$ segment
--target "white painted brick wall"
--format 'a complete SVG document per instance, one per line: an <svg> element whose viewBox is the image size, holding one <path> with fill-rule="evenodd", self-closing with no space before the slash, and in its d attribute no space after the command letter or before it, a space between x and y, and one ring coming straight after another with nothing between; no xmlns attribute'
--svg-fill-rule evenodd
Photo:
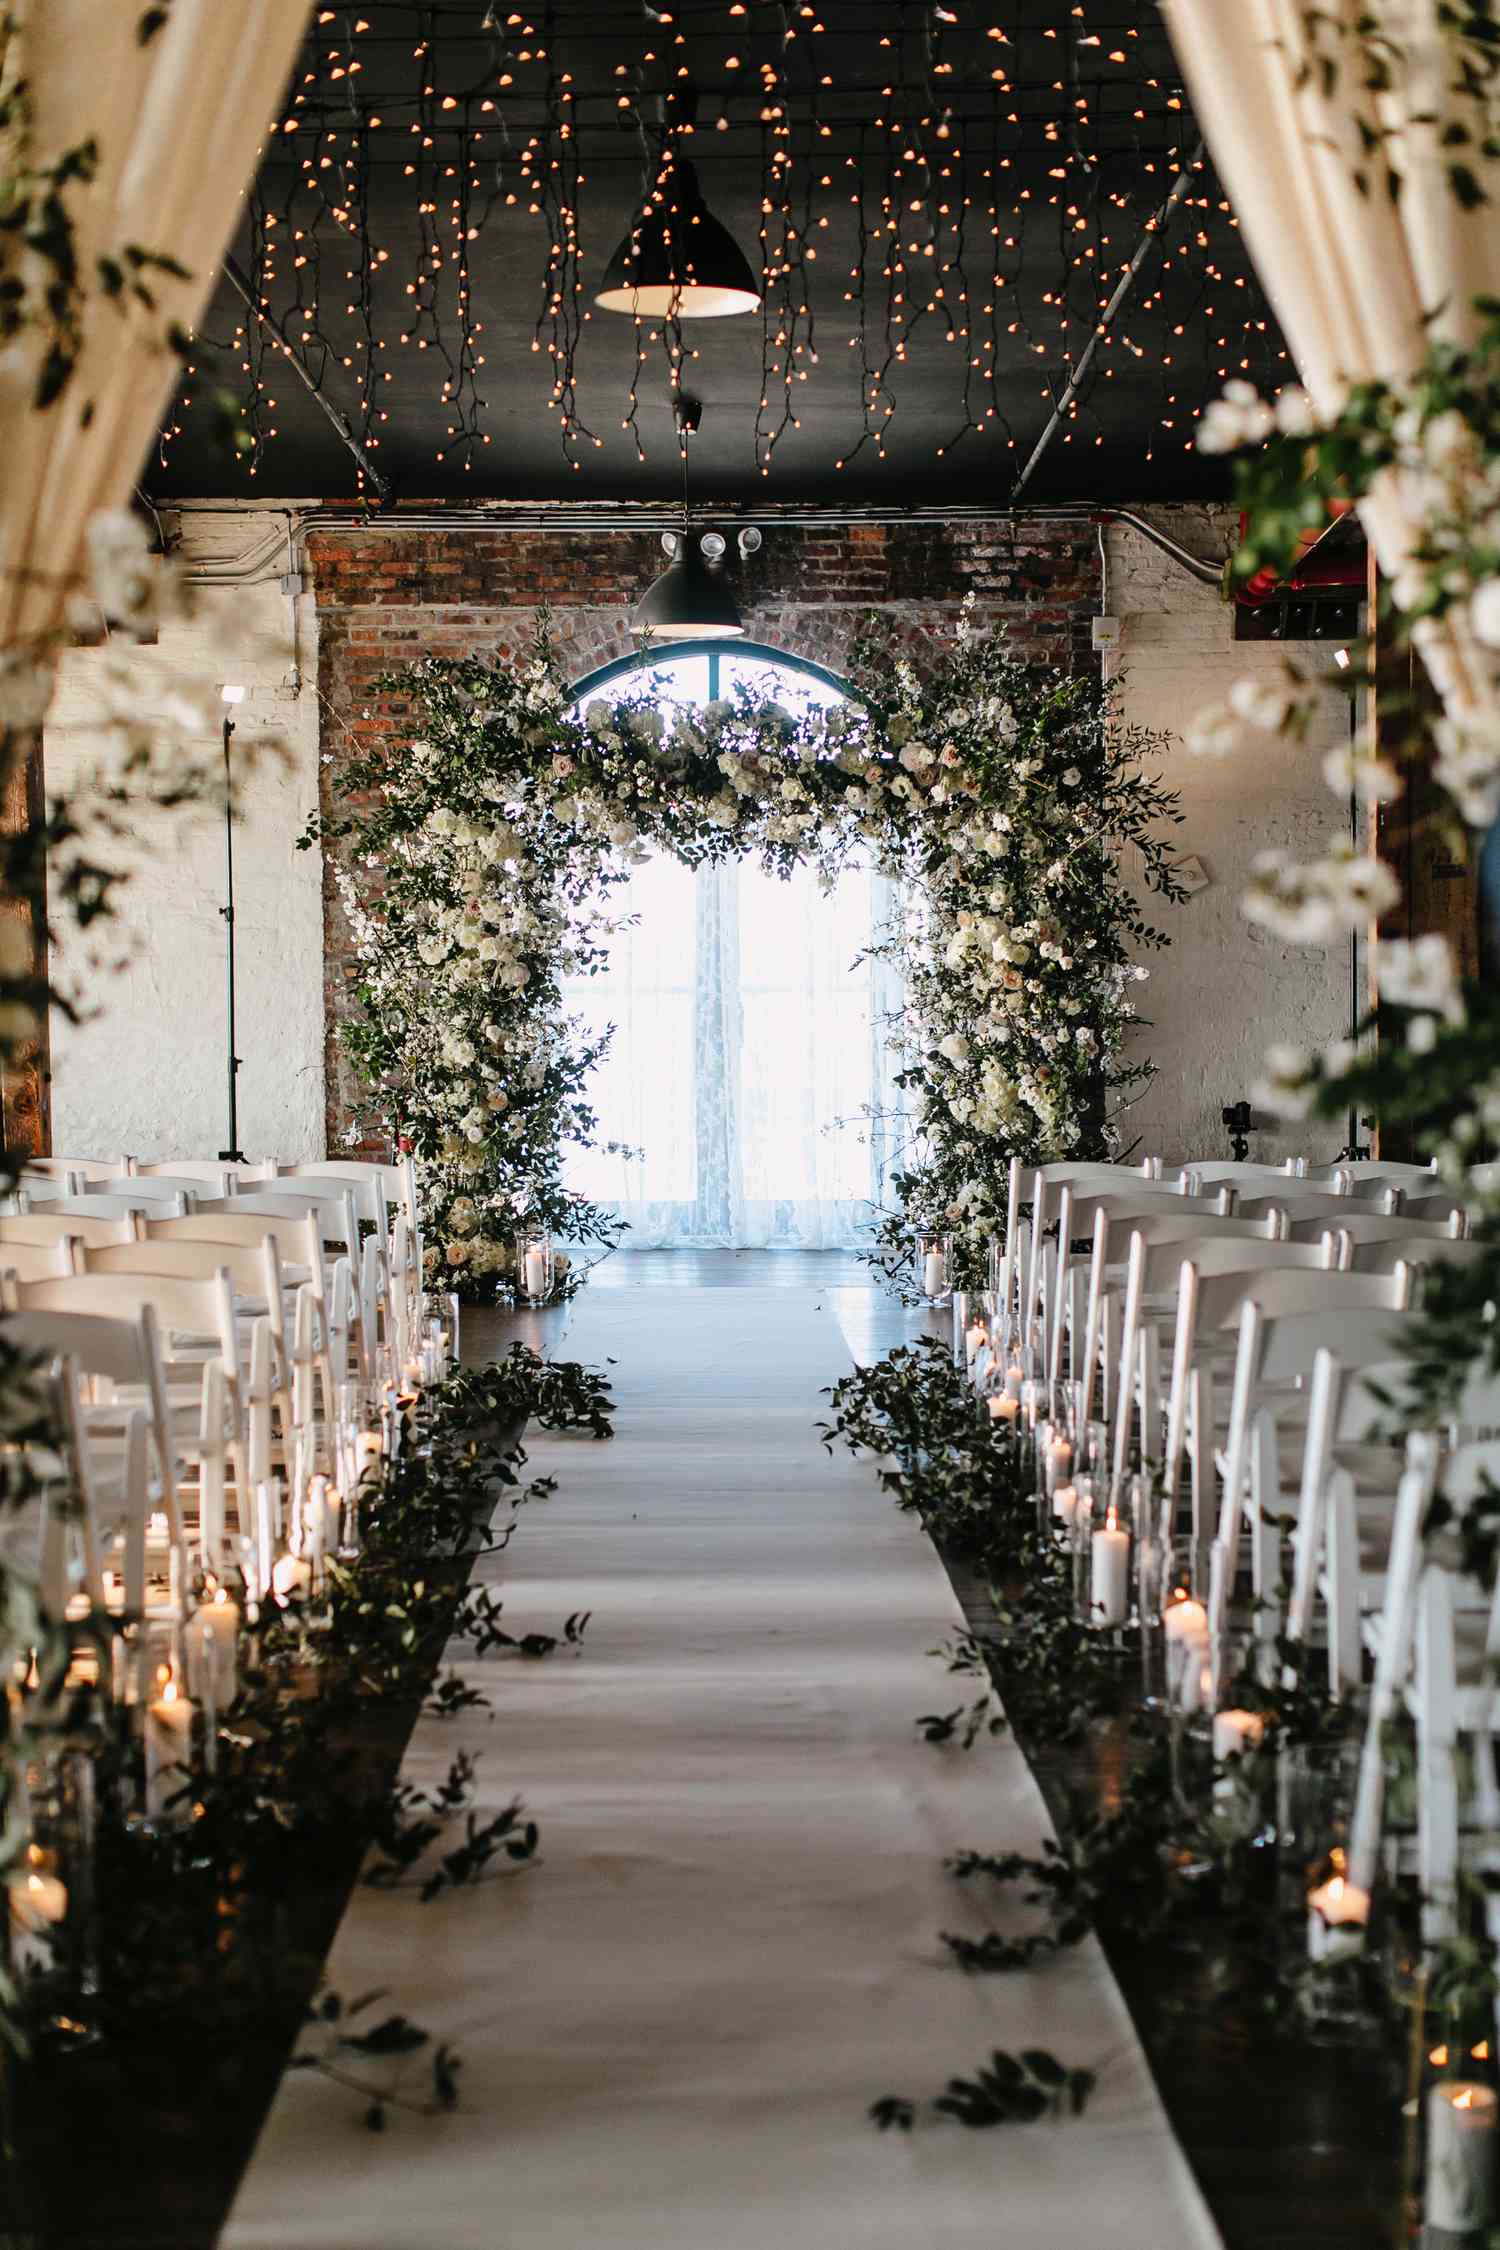
<svg viewBox="0 0 1500 2250"><path fill-rule="evenodd" d="M318 795L316 625L310 593L299 601L298 638L303 686L293 693L290 605L273 576L258 585L195 588L197 615L130 659L146 680L186 674L242 680L249 692L237 712L236 750L271 735L285 744L286 761L261 760L243 795L235 840L236 861L240 1144L248 1154L309 1158L324 1154L321 855L293 848ZM54 1023L53 1143L59 1153L153 1158L213 1154L226 1144L223 823L213 813L145 815L125 855L134 872L105 945L130 957L121 974L106 975L87 967L88 946L76 939L56 967L80 981L95 1015L80 1027ZM60 790L99 760L91 676L97 653L83 649L69 653L45 736L48 785ZM281 518L246 509L226 516L185 518L188 557L254 551ZM214 756L219 737L210 734L200 747Z"/></svg>
<svg viewBox="0 0 1500 2250"><path fill-rule="evenodd" d="M1221 699L1234 677L1278 665L1275 646L1233 642L1231 616L1214 586L1197 582L1132 528L1116 525L1106 532L1110 612L1123 620L1122 647L1109 661L1123 678L1122 715L1174 737L1163 777L1181 793L1185 817L1177 836L1180 855L1197 854L1211 879L1209 887L1164 916L1172 945L1153 959L1151 980L1137 989L1141 1012L1152 1020L1138 1041L1159 1071L1131 1114L1130 1129L1170 1159L1230 1151L1219 1113L1225 1104L1247 1096L1272 1041L1321 1047L1348 1027L1349 950L1291 947L1244 922L1238 902L1255 854L1279 846L1309 857L1342 825L1345 807L1329 791L1319 770L1325 749L1349 738L1349 699L1333 689L1323 697L1312 741L1294 748L1268 737L1264 754L1224 761L1191 756L1181 748L1181 728L1197 707ZM1137 509L1197 556L1220 558L1229 550L1236 526L1232 510L1188 507ZM1322 1158L1336 1153L1345 1135L1340 1127L1268 1123L1253 1136L1252 1155L1272 1161L1305 1149ZM1331 650L1300 642L1292 653L1299 664L1332 670Z"/></svg>

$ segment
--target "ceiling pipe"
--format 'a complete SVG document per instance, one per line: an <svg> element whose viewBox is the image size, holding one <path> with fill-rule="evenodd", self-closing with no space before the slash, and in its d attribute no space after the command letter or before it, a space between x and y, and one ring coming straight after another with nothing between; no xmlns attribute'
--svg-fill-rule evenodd
<svg viewBox="0 0 1500 2250"><path fill-rule="evenodd" d="M1187 193L1194 174L1204 161L1205 145L1201 136L1186 166L1179 171L1167 197L1146 224L1141 237L1088 341L1050 418L1012 489L1011 500L1018 500L1065 419L1116 316L1127 299L1152 248L1164 233L1174 212Z"/></svg>
<svg viewBox="0 0 1500 2250"><path fill-rule="evenodd" d="M355 460L377 498L388 505L393 495L389 479L373 464L368 451L340 410L328 399L311 370L255 296L248 279L232 256L226 256L222 269L225 277L252 315L270 333L280 351Z"/></svg>
<svg viewBox="0 0 1500 2250"><path fill-rule="evenodd" d="M596 504L586 503L456 503L450 508L410 506L378 514L354 505L315 502L299 508L268 502L266 511L293 518L299 538L314 529L381 534L410 531L656 534L682 531L682 509L669 503ZM1053 521L1122 525L1138 533L1198 583L1220 585L1226 558L1200 558L1133 508L1082 502L905 507L880 503L827 506L792 503L757 506L742 513L731 503L704 508L716 522L774 533L777 528L805 529L859 525L943 525ZM216 557L204 558L201 570L185 558L184 573L191 582L206 584L248 583L280 573L246 567L240 572ZM187 519L194 515L251 515L261 512L256 505L198 501L161 501L156 504Z"/></svg>

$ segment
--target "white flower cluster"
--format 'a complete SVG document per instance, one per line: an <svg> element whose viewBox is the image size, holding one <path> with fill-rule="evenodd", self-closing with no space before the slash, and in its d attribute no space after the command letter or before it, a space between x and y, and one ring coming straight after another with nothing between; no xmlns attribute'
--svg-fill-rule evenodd
<svg viewBox="0 0 1500 2250"><path fill-rule="evenodd" d="M1203 410L1196 435L1197 450L1206 454L1223 454L1261 443L1274 432L1293 437L1311 435L1317 423L1308 395L1297 386L1288 386L1271 401L1263 400L1251 383L1236 378L1226 383L1223 393Z"/></svg>
<svg viewBox="0 0 1500 2250"><path fill-rule="evenodd" d="M594 1133L587 1079L607 1040L565 1015L561 977L599 966L610 932L607 893L646 846L667 847L692 865L752 852L774 871L809 863L829 882L857 847L904 885L905 915L885 946L906 976L906 1014L891 1031L909 1068L937 1192L977 1227L998 1209L1009 1149L1054 1156L1076 1145L1134 1015L1128 988L1146 971L1125 960L1118 930L1132 918L1099 806L1106 777L1116 822L1122 785L1096 688L1039 679L994 645L967 636L937 686L896 667L897 704L876 721L854 703L800 717L745 693L687 712L594 698L579 718L536 669L418 664L407 688L424 713L420 744L350 777L375 814L360 818L355 856L339 873L368 1007L357 1053L422 1160L436 1270L469 1277L504 1272L520 1209L545 1212L555 1231L596 1221L560 1184L562 1143ZM1140 838L1168 801L1159 797L1134 820Z"/></svg>

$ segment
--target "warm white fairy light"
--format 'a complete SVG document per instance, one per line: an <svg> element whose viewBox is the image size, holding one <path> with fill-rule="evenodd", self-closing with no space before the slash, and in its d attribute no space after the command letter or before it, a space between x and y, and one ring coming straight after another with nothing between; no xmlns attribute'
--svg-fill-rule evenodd
<svg viewBox="0 0 1500 2250"><path fill-rule="evenodd" d="M374 2L363 15L319 9L254 204L253 281L268 322L237 325L231 343L244 378L245 474L256 478L279 429L277 363L289 347L346 384L337 401L372 450L389 430L393 379L421 383L440 406L437 461L467 475L492 437L474 259L529 243L539 281L535 343L564 451L577 469L603 446L579 412L590 317L585 295L603 251L591 228L590 164L652 96L665 99L668 128L642 180L643 207L670 197L674 152L690 137L743 151L759 140L762 190L754 234L763 295L762 360L754 450L762 475L800 433L819 378L818 316L847 307L838 336L859 418L836 462L891 458L909 369L923 367L924 404L937 395L934 355L950 352L956 416L932 447L940 458L968 439L1016 448L1006 415L1023 365L1050 375L1031 395L1048 410L1095 324L1163 183L1178 175L1192 131L1177 85L1142 68L1142 32L1094 0L1048 26L984 23L966 5L930 0L878 39L884 78L860 125L837 106L839 50L813 0L795 0L774 43L743 0L682 17L658 7L631 54L573 77L586 46L561 11L486 11L477 72L473 37L446 29L411 42L404 90L389 60L376 74L367 42L403 19ZM1160 373L1155 440L1188 449L1205 392L1233 373L1275 379L1279 353L1232 217L1207 177L1145 271L1126 315L1098 340L1090 389L1073 403L1059 442L1101 444L1117 376L1128 376L1135 418L1150 366ZM635 371L616 419L643 461L642 398L674 398L697 348L679 321L661 317L635 325ZM415 256L369 240L374 179L406 181L417 240ZM198 360L184 373L161 437L166 455L203 406ZM1135 187L1096 180L1100 152L1118 162L1138 134ZM698 85L698 116L674 111L676 92ZM1032 190L1018 184L1039 148L1047 156ZM653 356L661 361L662 391L645 380ZM379 75L376 107L363 91Z"/></svg>

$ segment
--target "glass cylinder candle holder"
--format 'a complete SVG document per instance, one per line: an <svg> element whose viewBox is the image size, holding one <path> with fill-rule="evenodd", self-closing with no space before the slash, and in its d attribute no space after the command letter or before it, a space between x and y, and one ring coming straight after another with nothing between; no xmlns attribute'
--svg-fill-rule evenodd
<svg viewBox="0 0 1500 2250"><path fill-rule="evenodd" d="M1049 1418L1038 1424L1038 1464L1042 1488L1049 1499L1059 1486L1074 1481L1075 1473L1085 1473L1085 1464L1078 1460L1075 1442L1068 1432L1065 1420Z"/></svg>
<svg viewBox="0 0 1500 2250"><path fill-rule="evenodd" d="M1361 1756L1361 1729L1327 1742L1290 1745L1278 1760L1276 1832L1279 1918L1285 1968L1296 1981L1299 2011L1315 2037L1336 2041L1352 2036L1366 2019L1361 1990L1361 1969L1373 1907L1371 1893L1351 1876L1349 1848Z"/></svg>
<svg viewBox="0 0 1500 2250"><path fill-rule="evenodd" d="M1133 1541L1129 1515L1120 1509L1106 1482L1084 1475L1090 1501L1086 1522L1075 1516L1075 1540L1080 1617L1092 1630L1120 1638L1129 1622L1134 1608L1132 1586Z"/></svg>
<svg viewBox="0 0 1500 2250"><path fill-rule="evenodd" d="M1065 1556L1071 1572L1074 1597L1079 1600L1081 1542L1085 1547L1092 1520L1095 1496L1091 1480L1084 1476L1057 1486L1049 1498L1044 1496L1041 1504L1046 1512L1043 1518L1044 1531L1049 1524L1053 1540Z"/></svg>
<svg viewBox="0 0 1500 2250"><path fill-rule="evenodd" d="M521 1230L516 1236L516 1294L519 1302L534 1305L544 1305L551 1297L554 1279L552 1246L548 1234L539 1230Z"/></svg>
<svg viewBox="0 0 1500 2250"><path fill-rule="evenodd" d="M95 1856L95 1770L92 1752L77 1745L62 1745L29 1762L25 1776L29 1837L8 1878L7 1942L10 1971L54 2039L75 2046L98 2036L95 2014L99 1988Z"/></svg>
<svg viewBox="0 0 1500 2250"><path fill-rule="evenodd" d="M460 1308L458 1296L450 1292L425 1292L421 1299L421 1332L426 1343L436 1349L436 1372L431 1380L442 1380L459 1366Z"/></svg>
<svg viewBox="0 0 1500 2250"><path fill-rule="evenodd" d="M1210 1634L1207 1607L1193 1595L1192 1542L1166 1536L1164 1509L1158 1516L1156 1536L1137 1557L1143 1702L1147 1709L1161 1716L1195 1715L1210 1702Z"/></svg>
<svg viewBox="0 0 1500 2250"><path fill-rule="evenodd" d="M1424 2107L1424 2181L1423 2214L1426 2240L1474 2242L1484 2237L1496 2214L1496 2161L1500 2138L1500 2099L1494 2086L1477 2077L1445 2076L1429 2086Z"/></svg>
<svg viewBox="0 0 1500 2250"><path fill-rule="evenodd" d="M1021 1414L1019 1394L1020 1377L1016 1374L1013 1383L1002 1358L991 1355L981 1387L986 1412L993 1425L1014 1439L1018 1436Z"/></svg>
<svg viewBox="0 0 1500 2250"><path fill-rule="evenodd" d="M918 1292L927 1305L938 1306L949 1304L952 1294L952 1243L949 1234L923 1231L917 1234L915 1258Z"/></svg>
<svg viewBox="0 0 1500 2250"><path fill-rule="evenodd" d="M1273 1844L1276 1830L1267 1804L1275 1759L1268 1745L1266 1714L1248 1699L1221 1703L1211 1716L1211 1746L1213 1761L1213 1810L1215 1827L1228 1843Z"/></svg>

